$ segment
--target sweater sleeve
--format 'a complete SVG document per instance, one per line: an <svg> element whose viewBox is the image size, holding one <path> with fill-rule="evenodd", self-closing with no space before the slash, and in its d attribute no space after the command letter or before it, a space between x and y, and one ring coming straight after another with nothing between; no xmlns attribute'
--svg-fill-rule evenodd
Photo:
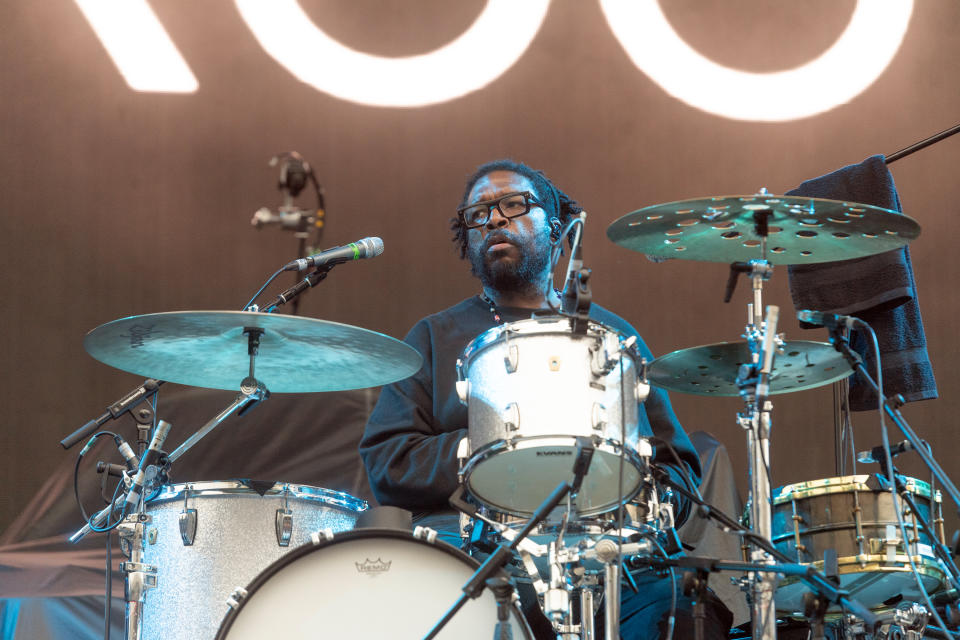
<svg viewBox="0 0 960 640"><path fill-rule="evenodd" d="M416 511L447 508L447 500L457 487L457 450L460 440L466 436L466 429L446 431L436 418L433 379L436 368L431 330L429 324L421 320L404 339L423 356L424 364L420 371L408 378L385 386L367 423L360 445L360 454L364 462L374 496L380 504L400 507Z"/></svg>

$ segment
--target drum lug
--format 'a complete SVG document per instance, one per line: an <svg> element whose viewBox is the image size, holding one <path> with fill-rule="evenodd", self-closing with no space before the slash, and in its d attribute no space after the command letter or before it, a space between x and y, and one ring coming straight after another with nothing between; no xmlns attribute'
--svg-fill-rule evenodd
<svg viewBox="0 0 960 640"><path fill-rule="evenodd" d="M504 425L507 431L516 431L520 429L519 424L520 420L519 411L517 403L511 402L505 407L503 415Z"/></svg>
<svg viewBox="0 0 960 640"><path fill-rule="evenodd" d="M284 547L288 546L292 537L293 521L291 509L278 508L276 512L276 518L275 522L276 530L277 542L279 546Z"/></svg>
<svg viewBox="0 0 960 640"><path fill-rule="evenodd" d="M328 542L334 539L335 535L332 529L328 527L322 530L310 533L310 537L311 541L314 546L320 545L324 542Z"/></svg>
<svg viewBox="0 0 960 640"><path fill-rule="evenodd" d="M642 404L646 400L649 395L650 391L650 385L646 382L642 380L637 380L635 391L637 402Z"/></svg>
<svg viewBox="0 0 960 640"><path fill-rule="evenodd" d="M248 596L248 591L244 588L240 586L237 586L226 600L226 604L232 609L238 608L243 601Z"/></svg>
<svg viewBox="0 0 960 640"><path fill-rule="evenodd" d="M612 333L598 339L595 345L589 349L592 355L591 360L591 372L593 376L598 378L607 376L616 366L620 349L619 341L619 337Z"/></svg>
<svg viewBox="0 0 960 640"><path fill-rule="evenodd" d="M461 467L463 466L463 462L469 459L471 455L471 449L469 440L467 437L463 437L458 444L457 453L457 457L461 462Z"/></svg>
<svg viewBox="0 0 960 640"><path fill-rule="evenodd" d="M516 372L518 367L519 353L517 345L509 345L506 356L504 356L504 362L506 370L508 374Z"/></svg>
<svg viewBox="0 0 960 640"><path fill-rule="evenodd" d="M895 525L887 525L887 537L883 538L869 538L869 545L871 554L876 555L885 554L885 561L892 564L896 562L896 554L901 545L902 541L897 535L897 531Z"/></svg>
<svg viewBox="0 0 960 640"><path fill-rule="evenodd" d="M594 403L592 409L591 422L592 420L592 426L594 430L602 431L605 427L607 422L607 413L605 407L599 403Z"/></svg>
<svg viewBox="0 0 960 640"><path fill-rule="evenodd" d="M469 390L469 380L459 380L455 383L457 395L460 401L464 406L468 406Z"/></svg>
<svg viewBox="0 0 960 640"><path fill-rule="evenodd" d="M647 459L653 456L653 448L648 439L644 438L640 438L637 444L636 450L638 455L643 458Z"/></svg>
<svg viewBox="0 0 960 640"><path fill-rule="evenodd" d="M420 539L432 544L436 541L437 535L437 531L429 527L415 526L413 534L414 538Z"/></svg>
<svg viewBox="0 0 960 640"><path fill-rule="evenodd" d="M188 508L180 513L178 519L179 529L183 546L193 546L197 528L197 510L193 508Z"/></svg>

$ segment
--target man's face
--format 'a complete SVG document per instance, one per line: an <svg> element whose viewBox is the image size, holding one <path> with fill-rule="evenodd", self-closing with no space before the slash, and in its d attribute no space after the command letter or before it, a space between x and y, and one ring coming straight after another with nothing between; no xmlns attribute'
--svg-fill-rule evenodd
<svg viewBox="0 0 960 640"><path fill-rule="evenodd" d="M467 231L467 253L471 263L472 273L480 279L483 285L502 292L523 292L539 285L550 267L549 225L546 212L538 206L532 206L528 214L512 218L506 218L494 207L489 221L485 225ZM541 203L543 194L537 193L531 181L524 176L513 172L499 170L482 176L472 188L466 204L492 200L507 193L529 191Z"/></svg>

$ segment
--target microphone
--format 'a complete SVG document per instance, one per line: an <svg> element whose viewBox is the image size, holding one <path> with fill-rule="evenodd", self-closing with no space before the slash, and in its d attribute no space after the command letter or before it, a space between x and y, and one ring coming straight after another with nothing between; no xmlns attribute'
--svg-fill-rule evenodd
<svg viewBox="0 0 960 640"><path fill-rule="evenodd" d="M583 480L589 469L594 452L594 448L589 438L582 436L577 436L577 451L576 458L574 462L573 471L574 478L570 490L571 495L578 494Z"/></svg>
<svg viewBox="0 0 960 640"><path fill-rule="evenodd" d="M797 318L802 322L831 329L835 329L842 326L852 330L855 324L861 321L857 318L852 316L837 314L833 314L812 310L801 310L797 312Z"/></svg>
<svg viewBox="0 0 960 640"><path fill-rule="evenodd" d="M286 211L281 209L277 214L266 207L262 207L256 211L251 221L251 225L258 229L270 225L278 225L283 229L288 230L299 231L304 226L303 222L305 219L307 227L316 220L310 211L300 210Z"/></svg>
<svg viewBox="0 0 960 640"><path fill-rule="evenodd" d="M120 453L124 459L127 469L132 472L138 469L139 461L136 455L130 446L121 436L117 435L114 439Z"/></svg>
<svg viewBox="0 0 960 640"><path fill-rule="evenodd" d="M161 455L161 448L172 426L164 420L160 420L147 450L140 461L138 469L126 498L124 508L125 513L128 508L135 507L139 501L146 481L146 474L148 467L156 464Z"/></svg>
<svg viewBox="0 0 960 640"><path fill-rule="evenodd" d="M857 461L863 463L878 463L885 460L884 447L880 445L866 451L862 451L857 454ZM906 452L915 450L915 446L908 440L904 440L890 447L890 452L891 458Z"/></svg>
<svg viewBox="0 0 960 640"><path fill-rule="evenodd" d="M284 266L283 271L301 271L313 267L331 266L353 260L373 258L383 253L384 248L382 239L378 237L367 237L350 244L331 248L308 257L295 260Z"/></svg>

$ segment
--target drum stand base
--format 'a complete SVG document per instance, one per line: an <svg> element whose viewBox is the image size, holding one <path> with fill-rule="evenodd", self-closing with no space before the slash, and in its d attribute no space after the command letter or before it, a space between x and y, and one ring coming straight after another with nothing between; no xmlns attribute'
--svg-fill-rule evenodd
<svg viewBox="0 0 960 640"><path fill-rule="evenodd" d="M138 513L126 516L124 520L117 528L122 548L131 560L120 563L120 570L126 574L125 587L125 640L140 640L142 636L142 626L143 608L146 592L157 586L157 567L143 563L145 528L151 521L151 516Z"/></svg>

